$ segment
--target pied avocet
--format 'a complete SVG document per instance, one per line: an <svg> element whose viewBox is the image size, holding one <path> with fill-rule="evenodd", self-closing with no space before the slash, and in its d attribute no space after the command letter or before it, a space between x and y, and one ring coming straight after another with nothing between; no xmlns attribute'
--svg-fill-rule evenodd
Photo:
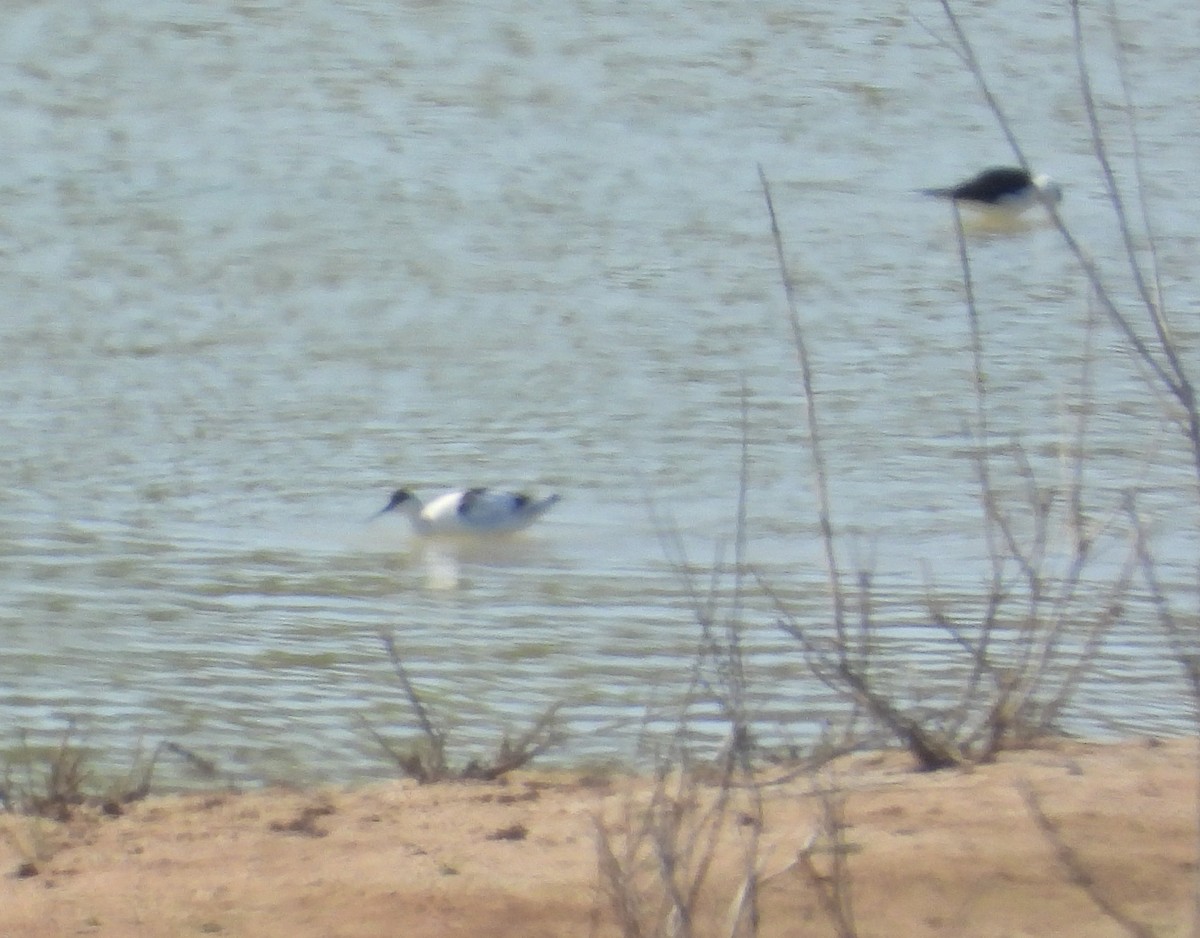
<svg viewBox="0 0 1200 938"><path fill-rule="evenodd" d="M387 504L375 517L395 510L407 516L412 523L415 532L422 535L506 534L525 529L561 499L556 493L537 500L524 493L494 490L486 488L471 488L446 492L436 497L427 504L409 490L401 489L395 491Z"/></svg>

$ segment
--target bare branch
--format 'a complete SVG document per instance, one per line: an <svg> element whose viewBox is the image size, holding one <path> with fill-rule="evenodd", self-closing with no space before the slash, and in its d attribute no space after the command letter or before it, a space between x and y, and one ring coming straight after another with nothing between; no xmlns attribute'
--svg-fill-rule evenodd
<svg viewBox="0 0 1200 938"><path fill-rule="evenodd" d="M1026 782L1017 786L1035 824L1053 849L1060 864L1066 872L1071 882L1078 886L1104 914L1133 938L1155 938L1155 932L1147 926L1138 922L1121 912L1098 885L1077 852L1066 843L1057 825L1045 814L1035 793Z"/></svg>

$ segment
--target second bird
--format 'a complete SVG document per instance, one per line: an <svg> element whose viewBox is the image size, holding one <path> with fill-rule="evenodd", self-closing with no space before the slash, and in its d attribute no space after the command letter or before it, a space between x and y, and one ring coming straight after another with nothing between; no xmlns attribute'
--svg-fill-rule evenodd
<svg viewBox="0 0 1200 938"><path fill-rule="evenodd" d="M972 178L952 187L924 189L923 194L952 200L987 210L999 210L1013 214L1019 214L1035 204L1057 204L1062 198L1062 187L1044 174L1033 174L1018 167L994 167L985 170Z"/></svg>

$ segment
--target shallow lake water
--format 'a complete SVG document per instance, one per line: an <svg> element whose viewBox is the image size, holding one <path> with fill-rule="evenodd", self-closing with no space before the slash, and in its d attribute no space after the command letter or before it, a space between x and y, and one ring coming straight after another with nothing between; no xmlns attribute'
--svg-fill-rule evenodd
<svg viewBox="0 0 1200 938"><path fill-rule="evenodd" d="M969 429L977 424L962 271L949 207L916 193L1013 158L960 61L937 3L866 15L832 2L466 3L46 2L10 7L0 37L0 121L7 147L0 173L0 416L6 484L0 492L0 748L53 741L68 722L117 762L138 743L168 739L212 758L234 778L356 778L390 771L365 727L403 739L413 724L379 638L390 632L413 679L465 750L488 745L560 700L567 761L633 757L655 732L670 733L702 637L696 620L715 581L717 620L741 623L752 706L769 740L803 743L845 707L811 676L764 589L705 572L734 558L741 472L746 468L745 560L798 622L818 629L829 617L808 427L797 358L758 172L769 178L810 355L842 564L873 571L881 653L901 686L933 688L952 671L945 636L928 628L927 584L965 621L982 610L989 572ZM1042 488L1058 487L1046 551L1051 569L1065 570L1065 511L1079 413L1087 411L1085 505L1099 537L1085 580L1098 597L1129 556L1122 493L1137 492L1168 587L1194 579L1196 496L1177 424L1093 303L1057 232L1035 212L1015 230L969 229L997 489L1019 507L1026 484L1010 452L1018 444ZM1080 101L1067 11L1009 0L959 11L1032 162L1066 185L1062 212L1128 302L1133 291ZM1199 7L1157 16L1154 3L1120 12L1166 303L1187 361L1194 361L1198 197L1191 184L1198 135L1190 94L1200 84ZM1163 732L1186 725L1191 711L1148 604L1136 590L1063 722L1087 733ZM498 485L562 492L564 501L527 535L495 545L421 544L394 518L367 522L398 484L429 494L447 486ZM1109 35L1095 21L1087 40L1120 180L1134 182ZM719 736L715 707L698 705L695 732ZM672 543L684 550L695 580L682 575Z"/></svg>

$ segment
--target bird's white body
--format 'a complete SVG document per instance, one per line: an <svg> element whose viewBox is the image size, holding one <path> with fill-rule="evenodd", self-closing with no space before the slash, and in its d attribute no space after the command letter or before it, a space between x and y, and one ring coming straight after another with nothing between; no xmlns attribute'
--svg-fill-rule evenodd
<svg viewBox="0 0 1200 938"><path fill-rule="evenodd" d="M397 490L380 514L395 511L408 517L416 533L422 535L493 535L514 533L529 526L561 499L556 493L537 500L523 493L477 488L445 492L426 503L407 490Z"/></svg>

